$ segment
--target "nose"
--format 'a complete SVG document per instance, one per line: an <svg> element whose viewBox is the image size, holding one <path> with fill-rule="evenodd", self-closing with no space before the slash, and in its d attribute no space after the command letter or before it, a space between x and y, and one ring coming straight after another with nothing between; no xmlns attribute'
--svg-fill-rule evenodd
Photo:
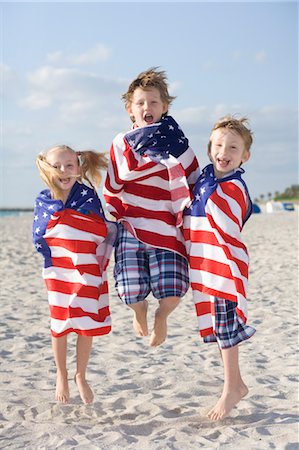
<svg viewBox="0 0 299 450"><path fill-rule="evenodd" d="M227 152L228 148L224 145L223 145L220 150L219 153L219 154L223 156L227 154Z"/></svg>

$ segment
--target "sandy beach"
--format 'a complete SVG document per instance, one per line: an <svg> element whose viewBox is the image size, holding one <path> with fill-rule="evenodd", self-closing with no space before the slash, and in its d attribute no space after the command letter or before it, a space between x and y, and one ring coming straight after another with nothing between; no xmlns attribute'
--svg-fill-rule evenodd
<svg viewBox="0 0 299 450"><path fill-rule="evenodd" d="M243 233L250 254L249 307L249 323L257 329L255 336L240 347L240 364L243 377L249 388L249 393L223 422L211 422L205 414L213 406L220 394L223 381L222 368L216 345L203 343L197 333L195 313L190 290L169 320L168 339L162 346L154 349L148 346L148 338L136 338L133 331L131 310L121 304L114 289L111 262L109 270L113 332L107 336L95 338L87 376L96 396L93 405L83 405L73 380L75 365L75 335L69 335L69 372L71 400L66 406L55 403L55 369L51 346L47 297L41 274L42 258L35 251L31 242L31 215L1 218L1 244L0 249L1 289L0 448L7 449L153 450L238 449L254 450L273 449L298 450L298 326L298 211L292 212L253 215L245 226ZM149 320L152 325L155 300L149 297Z"/></svg>

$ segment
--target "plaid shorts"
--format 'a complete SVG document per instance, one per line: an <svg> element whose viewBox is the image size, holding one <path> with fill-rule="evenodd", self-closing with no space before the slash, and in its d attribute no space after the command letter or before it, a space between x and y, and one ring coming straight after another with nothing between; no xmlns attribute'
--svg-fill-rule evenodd
<svg viewBox="0 0 299 450"><path fill-rule="evenodd" d="M186 259L180 255L170 251L163 249L152 247L139 241L128 231L120 224L118 237L115 252L115 262L114 271L115 285L118 295L123 302L127 304L133 304L144 300L151 291L155 298L160 299L171 297L182 297L187 292L189 285L188 263Z"/></svg>
<svg viewBox="0 0 299 450"><path fill-rule="evenodd" d="M214 301L215 315L215 335L210 335L203 338L204 342L208 343L213 342L217 342L220 348L223 349L230 348L250 338L256 331L253 327L246 325L242 319L237 315L236 310L237 303L227 300L215 297Z"/></svg>

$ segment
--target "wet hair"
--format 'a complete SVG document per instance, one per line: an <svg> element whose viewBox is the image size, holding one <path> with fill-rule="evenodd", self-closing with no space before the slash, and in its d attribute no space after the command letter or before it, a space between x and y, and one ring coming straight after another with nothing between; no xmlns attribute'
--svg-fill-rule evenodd
<svg viewBox="0 0 299 450"><path fill-rule="evenodd" d="M210 138L208 145L208 154L211 149L211 140L213 132L219 128L223 128L231 130L235 132L241 136L244 142L246 151L249 151L253 141L253 134L251 130L247 127L248 120L245 116L238 119L230 115L224 116L226 117L221 118L216 122L211 131Z"/></svg>
<svg viewBox="0 0 299 450"><path fill-rule="evenodd" d="M150 88L155 88L159 90L162 101L169 106L176 97L170 96L168 90L168 85L166 73L165 71L157 71L158 67L152 67L145 71L140 73L130 84L128 89L126 93L122 95L122 99L125 103L126 108L131 105L133 95L136 89L139 88L146 90Z"/></svg>
<svg viewBox="0 0 299 450"><path fill-rule="evenodd" d="M59 169L52 166L47 160L47 156L52 152L58 150L67 151L75 155L77 159L79 170L79 174L77 175L78 181L82 182L84 180L96 191L100 184L102 179L101 170L107 170L108 164L108 160L104 153L100 153L93 150L76 151L65 145L59 145L49 149L44 153L39 154L36 159L36 163L40 173L41 178L50 189L54 199L62 199L62 191L56 186L54 181L55 177L59 177L63 174Z"/></svg>

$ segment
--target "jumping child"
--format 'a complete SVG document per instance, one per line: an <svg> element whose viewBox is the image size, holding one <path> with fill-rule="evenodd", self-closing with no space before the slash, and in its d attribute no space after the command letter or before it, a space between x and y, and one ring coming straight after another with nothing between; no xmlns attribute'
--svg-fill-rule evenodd
<svg viewBox="0 0 299 450"><path fill-rule="evenodd" d="M50 149L44 154L40 154L36 161L41 177L49 188L42 191L36 198L33 225L33 241L37 251L43 255L44 259L43 277L47 286L51 323L52 346L57 371L56 390L56 400L63 404L69 402L69 391L67 367L67 335L71 332L77 333L76 361L77 365L74 379L83 402L88 404L93 402L93 392L86 380L86 370L92 346L93 337L108 334L111 330L111 324L106 271L116 234L116 224L106 220L96 190L101 180L101 170L107 168L107 161L104 154L88 151L76 152L69 147L62 145ZM83 184L83 180L87 181L92 187Z"/></svg>
<svg viewBox="0 0 299 450"><path fill-rule="evenodd" d="M223 419L240 400L249 392L241 376L238 359L238 344L250 338L256 330L246 324L247 316L246 293L248 278L248 253L241 237L242 228L252 212L252 205L246 184L241 177L244 171L240 166L250 158L250 149L252 142L252 132L245 126L246 118L238 120L229 116L218 121L212 130L208 147L208 154L212 163L205 167L193 190L194 197L191 207L186 210L184 221L184 233L189 256L191 286L197 314L200 333L205 342L217 342L221 353L224 369L224 383L222 395L214 407L209 411L208 416L213 420Z"/></svg>
<svg viewBox="0 0 299 450"><path fill-rule="evenodd" d="M173 118L168 115L168 109L174 97L169 95L165 72L152 68L139 74L130 84L127 92L122 96L127 111L133 123L131 130L116 136L111 147L110 160L104 191L107 208L119 223L119 233L116 245L114 274L119 298L132 309L134 314L133 325L137 336L148 336L147 312L148 304L146 299L150 292L159 302L155 315L154 325L150 340L150 346L158 346L165 341L167 334L167 317L177 306L189 287L188 266L185 245L182 230L183 209L191 203L191 189L198 175L198 165L197 160L182 131Z"/></svg>

